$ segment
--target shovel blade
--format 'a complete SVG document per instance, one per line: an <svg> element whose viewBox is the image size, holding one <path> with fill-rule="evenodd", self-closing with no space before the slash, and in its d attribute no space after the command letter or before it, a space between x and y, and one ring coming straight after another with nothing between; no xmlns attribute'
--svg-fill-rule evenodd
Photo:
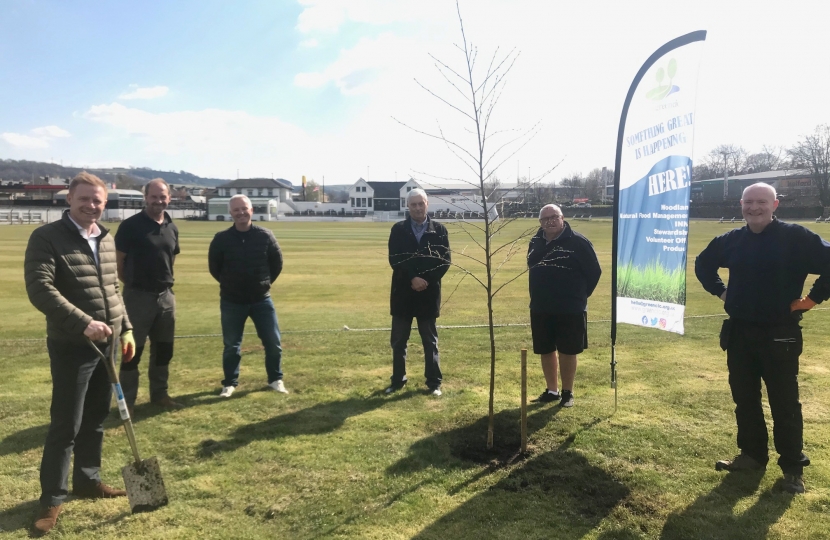
<svg viewBox="0 0 830 540"><path fill-rule="evenodd" d="M122 473L128 498L132 513L147 512L168 504L168 499L157 457L152 457L141 461L138 465L134 462L122 468Z"/></svg>

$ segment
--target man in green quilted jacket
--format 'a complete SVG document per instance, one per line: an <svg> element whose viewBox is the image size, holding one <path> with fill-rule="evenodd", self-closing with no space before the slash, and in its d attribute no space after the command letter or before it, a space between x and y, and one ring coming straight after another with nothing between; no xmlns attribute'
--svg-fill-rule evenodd
<svg viewBox="0 0 830 540"><path fill-rule="evenodd" d="M27 292L31 303L46 316L47 342L53 384L50 425L44 448L40 473L41 488L40 507L32 531L37 536L48 533L55 525L68 491L68 479L71 455L74 449L73 494L80 498L112 498L126 495L126 491L113 488L101 482L100 473L104 420L109 413L111 390L106 367L87 342L86 337L105 348L109 335L119 336L124 359L129 362L135 349L131 326L118 289L115 245L110 232L98 223L104 211L107 199L107 186L96 176L82 172L71 181L67 197L69 207L60 220L38 228L31 234L25 256L25 277ZM111 345L116 347L119 340L113 339Z"/></svg>

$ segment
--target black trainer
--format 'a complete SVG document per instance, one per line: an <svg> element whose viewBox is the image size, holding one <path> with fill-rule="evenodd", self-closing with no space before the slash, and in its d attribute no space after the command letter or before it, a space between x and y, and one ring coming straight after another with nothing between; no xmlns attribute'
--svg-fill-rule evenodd
<svg viewBox="0 0 830 540"><path fill-rule="evenodd" d="M574 396L572 391L566 390L562 390L562 396L560 406L564 407L569 408L574 406Z"/></svg>
<svg viewBox="0 0 830 540"><path fill-rule="evenodd" d="M560 400L562 398L558 392L553 392L547 389L537 398L532 400L531 402L536 403L550 403L555 402Z"/></svg>

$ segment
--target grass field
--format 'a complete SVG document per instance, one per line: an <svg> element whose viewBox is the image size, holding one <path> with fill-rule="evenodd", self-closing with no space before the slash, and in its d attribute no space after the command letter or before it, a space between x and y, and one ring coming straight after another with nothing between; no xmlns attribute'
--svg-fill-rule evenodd
<svg viewBox="0 0 830 540"><path fill-rule="evenodd" d="M806 314L801 372L806 451L814 463L804 473L808 492L797 498L775 489L780 472L772 463L765 475L731 477L714 471L715 460L735 454L735 425L723 352L716 345L722 304L700 288L692 273L693 260L711 238L731 228L730 224L691 222L686 336L622 325L618 330L619 410L609 387L611 221L571 222L594 243L605 273L589 305L589 349L580 356L574 409L532 405L529 410L529 454L514 457L519 441L520 349L531 345L527 326L510 326L497 329L496 443L501 453L484 454L489 356L486 328L440 329L444 395L436 400L423 392L421 347L417 340L410 345L410 385L390 398L380 394L392 370L387 331L343 331L388 327L389 269L385 254L390 223L271 223L285 256L285 268L273 291L284 339L284 370L288 396L266 391L262 349L253 335L246 336L240 388L229 401L218 398L222 376L218 286L207 272L207 248L220 223L180 223L182 252L176 263L177 331L178 338L171 370L171 394L188 407L168 413L148 403L145 366L136 414L136 431L143 456L159 456L171 504L150 514L131 515L126 501L69 501L53 534L56 538L389 538L620 539L651 538L830 538L830 366L826 365L830 312L820 308ZM39 495L39 465L48 419L51 386L43 317L26 300L22 271L24 250L33 226L0 227L0 373L0 536L25 538ZM486 322L485 298L476 283L451 269L444 281L446 303L439 325L472 325ZM119 469L131 460L126 438L114 415L108 422L104 450L103 481L122 486ZM498 323L527 323L527 281L525 276L504 288L495 302ZM545 388L537 357L529 356L529 395ZM452 249L476 255L475 246L463 232L450 226ZM524 249L496 279L502 283L524 268ZM504 241L533 223L513 223ZM828 225L807 224L829 236Z"/></svg>

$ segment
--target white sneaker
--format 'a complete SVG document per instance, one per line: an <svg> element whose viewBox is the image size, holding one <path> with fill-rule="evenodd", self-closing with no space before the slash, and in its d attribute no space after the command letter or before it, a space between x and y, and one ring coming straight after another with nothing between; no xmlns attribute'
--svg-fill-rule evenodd
<svg viewBox="0 0 830 540"><path fill-rule="evenodd" d="M235 386L227 386L222 388L222 390L219 395L220 397L227 398L231 397L231 396L235 390Z"/></svg>
<svg viewBox="0 0 830 540"><path fill-rule="evenodd" d="M437 397L441 396L442 395L442 391L440 388L436 388L432 390L431 389L430 395Z"/></svg>
<svg viewBox="0 0 830 540"><path fill-rule="evenodd" d="M289 393L285 387L283 381L281 380L276 380L269 384L268 386L277 392L287 394Z"/></svg>

